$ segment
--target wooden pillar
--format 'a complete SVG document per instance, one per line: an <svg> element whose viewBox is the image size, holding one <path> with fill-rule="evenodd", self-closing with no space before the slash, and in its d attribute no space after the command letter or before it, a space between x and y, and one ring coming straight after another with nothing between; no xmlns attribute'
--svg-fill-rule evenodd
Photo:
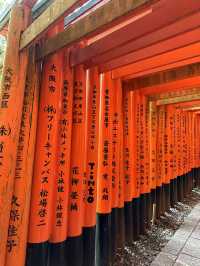
<svg viewBox="0 0 200 266"><path fill-rule="evenodd" d="M0 113L0 173L0 229L0 265L5 265L5 259L8 231L9 221L13 191L14 183L17 149L19 137L22 112L25 85L25 81L28 57L27 51L19 52L19 44L21 32L22 32L28 23L29 9L26 9L16 3L12 10L9 25L7 47L4 64L2 81L1 86ZM13 219L18 219L17 213L13 213Z"/></svg>

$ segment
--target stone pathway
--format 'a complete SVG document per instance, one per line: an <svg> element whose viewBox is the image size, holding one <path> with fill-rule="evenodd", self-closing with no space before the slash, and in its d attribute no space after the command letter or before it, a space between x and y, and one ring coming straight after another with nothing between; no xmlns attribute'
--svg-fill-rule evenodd
<svg viewBox="0 0 200 266"><path fill-rule="evenodd" d="M180 265L189 266L200 266L200 202L194 208L189 215L185 219L184 223L174 235L173 237L167 244L162 251L156 258L152 263L151 266L182 266Z"/></svg>

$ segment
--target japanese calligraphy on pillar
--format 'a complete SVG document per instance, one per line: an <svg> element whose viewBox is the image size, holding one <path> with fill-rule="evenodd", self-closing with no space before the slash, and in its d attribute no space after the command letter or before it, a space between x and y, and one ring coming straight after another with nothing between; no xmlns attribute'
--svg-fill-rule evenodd
<svg viewBox="0 0 200 266"><path fill-rule="evenodd" d="M140 95L139 91L136 91L135 109L135 116L136 134L136 167L136 178L137 182L136 183L137 187L136 187L138 192L138 196L139 196L140 190Z"/></svg>
<svg viewBox="0 0 200 266"><path fill-rule="evenodd" d="M119 80L114 80L113 83L113 93L112 91L113 102L112 123L112 207L117 209L118 205L119 183L120 160L120 124L122 109L122 92L121 81Z"/></svg>
<svg viewBox="0 0 200 266"><path fill-rule="evenodd" d="M85 120L86 122L86 72L83 66L82 65L75 67L74 72L73 94L72 115L72 132L71 155L70 178L69 201L69 206L68 235L71 237L73 237L81 235L83 223L83 183L85 178L84 175L86 160L85 156L86 152L85 141L86 125Z"/></svg>
<svg viewBox="0 0 200 266"><path fill-rule="evenodd" d="M150 178L151 186L154 190L156 187L156 165L156 151L157 133L157 110L156 103L154 102L149 102L149 106L150 118L149 116L150 123L149 130L150 144L149 142L150 148Z"/></svg>
<svg viewBox="0 0 200 266"><path fill-rule="evenodd" d="M163 143L164 137L163 139L164 131L164 111L162 106L158 108L158 127L157 131L158 133L157 152L157 186L161 186L163 181L163 158L164 152L163 147Z"/></svg>
<svg viewBox="0 0 200 266"><path fill-rule="evenodd" d="M29 118L32 101L31 103L31 92L32 94L34 89L30 88L29 80L27 80L25 89L24 98L23 108L22 112L21 125L19 138L18 145L16 161L15 178L14 183L15 181L15 185L14 194L12 200L9 226L8 231L7 250L10 254L13 250L13 248L16 248L18 244L19 235L18 229L23 218L22 216L24 209L22 205L24 204L23 192L23 188L25 181L25 177L24 175L26 164L25 165L29 140L30 125Z"/></svg>
<svg viewBox="0 0 200 266"><path fill-rule="evenodd" d="M97 213L110 213L111 209L112 201L112 196L111 198L112 192L112 174L111 170L112 166L112 109L113 105L112 98L113 82L111 77L111 73L106 73L101 75L100 102L100 124L99 132L100 136L99 143L99 163L98 174L97 197Z"/></svg>
<svg viewBox="0 0 200 266"><path fill-rule="evenodd" d="M168 152L169 160L168 158L169 168L169 175L170 179L174 178L175 177L174 174L174 131L174 108L170 106L167 106L167 121L168 139L169 142L168 147Z"/></svg>
<svg viewBox="0 0 200 266"><path fill-rule="evenodd" d="M131 120L130 122L131 114L131 94L129 90L124 89L123 102L124 114L124 118L123 120L124 124L123 128L124 136L124 177L125 181L124 183L125 197L125 201L127 201L127 202L132 200L132 172L132 168L131 163L132 165L131 158L131 153L130 149L131 149L130 143L131 145L130 138L131 138L130 134Z"/></svg>
<svg viewBox="0 0 200 266"><path fill-rule="evenodd" d="M145 96L141 95L140 98L140 177L141 193L147 193L147 185L146 166L146 159L145 154L146 136L146 120L145 122L146 115L146 111Z"/></svg>
<svg viewBox="0 0 200 266"><path fill-rule="evenodd" d="M51 236L51 242L61 242L67 239L67 232L68 212L67 212L69 189L70 165L71 144L72 126L72 112L73 90L73 69L70 68L69 63L69 50L66 50L63 55L64 59L64 63L60 72L61 74L62 90L61 99L60 97L61 105L61 112L59 118L58 144L57 165L57 169L55 187L55 194L53 216L53 228Z"/></svg>
<svg viewBox="0 0 200 266"><path fill-rule="evenodd" d="M169 115L167 111L167 107L165 105L164 114L164 135L163 152L163 158L164 174L164 180L165 184L168 184L170 180L169 175L169 131L168 133L169 127Z"/></svg>
<svg viewBox="0 0 200 266"><path fill-rule="evenodd" d="M63 62L63 54L61 52L53 55L47 59L43 67L40 99L38 119L38 126L39 130L37 134L34 168L32 191L31 209L29 229L29 242L37 243L38 242L47 241L49 237L51 208L53 203L53 195L56 175L57 165L58 145L57 147L61 102L61 90L63 87L60 68L62 70Z"/></svg>
<svg viewBox="0 0 200 266"><path fill-rule="evenodd" d="M99 77L98 68L93 68L88 71L88 83L87 81L88 86L86 87L87 91L87 132L86 139L87 143L86 156L87 157L86 164L86 196L84 201L85 205L84 218L84 226L88 227L95 226L96 222L96 209L97 187L97 181L98 159L99 124L99 120L100 88L100 81Z"/></svg>

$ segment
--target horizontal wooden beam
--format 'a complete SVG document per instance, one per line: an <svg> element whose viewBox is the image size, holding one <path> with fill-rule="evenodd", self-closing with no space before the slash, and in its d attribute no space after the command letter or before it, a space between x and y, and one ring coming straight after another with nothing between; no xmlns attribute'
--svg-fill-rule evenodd
<svg viewBox="0 0 200 266"><path fill-rule="evenodd" d="M123 81L124 85L131 90L147 88L146 91L148 90L148 87L153 87L167 83L169 83L169 88L171 82L175 82L194 77L196 77L200 76L200 63L195 63L193 64L187 65L172 69L145 76L144 77L140 77Z"/></svg>
<svg viewBox="0 0 200 266"><path fill-rule="evenodd" d="M182 31L186 31L191 28L190 24L197 26L198 21L198 17L192 17L200 8L200 3L195 0L191 0L188 6L188 0L169 0L167 1L162 1L150 7L152 12L137 20L131 22L125 26L113 32L107 36L102 38L94 43L83 48L79 48L72 52L71 61L72 66L92 60L100 62L106 61L109 58L119 57L119 56L141 48L167 38L177 34ZM129 46L131 41L133 41L133 45ZM174 25L168 26L173 23ZM98 56L102 56L99 59Z"/></svg>
<svg viewBox="0 0 200 266"><path fill-rule="evenodd" d="M196 42L198 43L191 44L187 46L159 55L152 57L133 63L126 66L120 67L112 71L112 75L113 79L124 78L122 77L127 77L134 74L140 76L140 72L149 71L151 74L151 70L153 73L158 72L153 70L158 68L163 67L163 71L169 68L172 69L171 65L179 62L184 61L184 65L188 65L187 60L195 59L196 58L192 63L199 62L199 58L200 42ZM107 67L106 65L102 70L103 72L106 71Z"/></svg>
<svg viewBox="0 0 200 266"><path fill-rule="evenodd" d="M177 97L168 98L164 99L157 100L156 103L157 106L165 105L174 104L188 102L196 101L200 100L200 93L192 95L189 95Z"/></svg>
<svg viewBox="0 0 200 266"><path fill-rule="evenodd" d="M20 49L22 49L26 47L43 32L54 23L69 10L79 3L81 3L84 1L76 0L55 0L35 21L24 31L21 37L20 45Z"/></svg>
<svg viewBox="0 0 200 266"><path fill-rule="evenodd" d="M189 107L181 108L185 111L200 111L200 105L198 106Z"/></svg>
<svg viewBox="0 0 200 266"><path fill-rule="evenodd" d="M141 37L141 38L126 43L122 46L116 48L101 55L95 57L90 60L86 67L92 67L98 65L106 65L111 69L128 64L163 53L174 50L181 47L185 46L200 40L198 36L200 32L200 28L196 27L200 26L197 22L200 17L200 12L192 15L159 30Z"/></svg>
<svg viewBox="0 0 200 266"><path fill-rule="evenodd" d="M94 32L100 28L111 23L116 20L128 14L133 11L137 8L149 3L156 2L153 0L110 0L110 1L97 9L93 13L86 16L80 19L62 32L59 33L54 37L46 41L46 42L41 48L39 54L39 58L46 56L65 46L69 45ZM23 47L24 45L20 46Z"/></svg>
<svg viewBox="0 0 200 266"><path fill-rule="evenodd" d="M154 101L159 100L172 98L177 97L181 97L189 95L195 95L199 93L200 91L200 87L196 88L191 88L187 89L179 90L172 91L165 93L156 94L152 96L149 96L149 100Z"/></svg>
<svg viewBox="0 0 200 266"><path fill-rule="evenodd" d="M200 42L200 26L199 28L189 31L168 39L152 45L148 46L144 48L119 57L112 60L108 62L103 62L102 64L98 59L95 59L92 65L90 63L90 67L95 65L99 65L101 63L100 67L100 71L105 72L131 64L136 63L142 60L144 60L170 52L190 45L196 43ZM135 45L133 40L133 47ZM199 12L199 16L200 18L200 14Z"/></svg>

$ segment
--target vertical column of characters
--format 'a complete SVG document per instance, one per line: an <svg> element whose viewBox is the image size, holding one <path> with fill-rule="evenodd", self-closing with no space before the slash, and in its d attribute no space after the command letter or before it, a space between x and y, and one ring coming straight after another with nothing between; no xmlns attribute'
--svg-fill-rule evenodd
<svg viewBox="0 0 200 266"><path fill-rule="evenodd" d="M171 135L172 131L171 120L171 114L173 111L170 106L171 105L167 105L165 108L165 126L164 145L165 160L164 158L165 175L166 179L164 180L166 181L164 187L165 185L165 195L166 209L169 209L170 207L170 184L172 177L172 163L173 159L172 154L172 139Z"/></svg>
<svg viewBox="0 0 200 266"><path fill-rule="evenodd" d="M55 182L55 177L57 174L57 151L58 129L60 114L61 84L60 69L62 69L63 53L57 53L46 59L46 61L43 66L39 111L37 136L35 157L33 179L31 205L31 209L29 227L29 236L28 241L30 245L28 247L28 254L27 261L28 265L34 265L40 263L39 265L43 265L47 260L48 250L47 243L51 233L52 215L53 189Z"/></svg>
<svg viewBox="0 0 200 266"><path fill-rule="evenodd" d="M181 166L181 157L180 159L181 151L181 141L180 118L180 108L176 108L175 119L175 142L176 160L176 179L177 195L177 199L178 201L181 200L180 195L181 197L180 190L180 184Z"/></svg>
<svg viewBox="0 0 200 266"><path fill-rule="evenodd" d="M190 112L191 122L191 132L190 136L191 142L191 172L190 187L190 192L193 186L192 183L193 185L194 175L194 117L193 112Z"/></svg>
<svg viewBox="0 0 200 266"><path fill-rule="evenodd" d="M132 141L132 137L131 133L133 122L133 99L132 94L130 90L126 88L124 88L123 93L123 112L124 121L123 119L124 125L123 124L124 142L124 191L125 203L124 207L125 215L125 236L127 243L131 243L133 235L133 226L132 228L133 221L132 212L133 180L133 158Z"/></svg>
<svg viewBox="0 0 200 266"><path fill-rule="evenodd" d="M181 201L183 200L183 164L182 166L183 157L182 150L183 152L182 145L182 111L183 110L179 109L177 111L177 121L176 119L177 125L177 144L178 162L178 176L177 180L178 184L178 200Z"/></svg>
<svg viewBox="0 0 200 266"><path fill-rule="evenodd" d="M150 159L149 157L150 164L149 175L152 193L152 201L154 205L156 202L156 182L157 176L156 165L157 163L156 158L156 154L157 132L157 109L156 102L150 101L149 104L149 138L150 140L149 145L149 149Z"/></svg>
<svg viewBox="0 0 200 266"><path fill-rule="evenodd" d="M118 242L119 222L118 208L119 186L119 182L120 160L120 120L122 104L122 89L121 82L118 78L117 80L113 80L113 87L112 96L113 100L112 117L112 212L111 219L112 225L111 229L112 237L112 252L114 256L116 250L118 246Z"/></svg>
<svg viewBox="0 0 200 266"><path fill-rule="evenodd" d="M174 113L174 109L172 105L167 105L167 123L168 141L168 158L169 176L169 183L174 177L173 171L173 167L174 149L173 133L174 123L173 115Z"/></svg>
<svg viewBox="0 0 200 266"><path fill-rule="evenodd" d="M181 157L181 110L179 109L177 109L176 116L176 121L177 143L177 151L178 163L178 167L177 176L181 176L182 172Z"/></svg>
<svg viewBox="0 0 200 266"><path fill-rule="evenodd" d="M146 135L146 118L145 120L146 112L146 107L145 96L141 95L140 96L140 184L141 194L145 195L147 192L148 191L146 173L146 160L145 153Z"/></svg>
<svg viewBox="0 0 200 266"><path fill-rule="evenodd" d="M197 121L198 133L197 140L198 138L198 146L197 144L198 150L198 170L200 174L199 166L200 168L200 116L198 113L197 117Z"/></svg>
<svg viewBox="0 0 200 266"><path fill-rule="evenodd" d="M28 58L28 51L19 52L19 44L21 33L26 25L28 12L24 13L24 8L20 5L17 4L13 6L9 22L7 44L3 68L2 74L1 85L0 110L0 185L0 229L1 227L0 234L0 265L4 265L5 263L6 252L7 240L11 206L12 204L12 199L14 184L16 159L22 111L25 85L26 73Z"/></svg>
<svg viewBox="0 0 200 266"><path fill-rule="evenodd" d="M68 212L67 212L69 196L69 187L70 165L71 145L72 123L72 112L73 90L73 71L69 65L69 56L70 50L65 50L67 51L63 51L63 60L60 65L58 70L60 74L60 78L59 89L61 90L60 99L60 107L58 131L57 150L56 173L54 181L54 187L52 207L51 223L50 246L50 257L49 261L50 265L62 265L66 263L65 252L65 242L67 238L67 232Z"/></svg>
<svg viewBox="0 0 200 266"><path fill-rule="evenodd" d="M190 159L191 161L190 154L190 136L189 138L190 130L189 115L187 111L185 111L186 123L186 194L188 194L189 190L189 182L191 167L190 169L191 164Z"/></svg>
<svg viewBox="0 0 200 266"><path fill-rule="evenodd" d="M185 150L185 174L187 174L188 170L188 158L187 160L188 152L188 145L187 130L187 114L188 113L184 112L184 134Z"/></svg>
<svg viewBox="0 0 200 266"><path fill-rule="evenodd" d="M157 147L157 189L156 193L157 209L157 217L158 217L163 213L164 199L163 195L164 195L163 191L164 173L164 164L163 166L164 158L164 115L165 115L163 106L159 106L161 107L158 107L158 127L157 132L158 136Z"/></svg>
<svg viewBox="0 0 200 266"><path fill-rule="evenodd" d="M99 134L99 127L100 95L100 75L97 67L88 70L88 78L86 90L87 96L86 100L87 104L86 110L87 116L86 150L86 189L84 199L84 221L83 240L84 256L83 265L88 266L94 265L95 261L95 242L96 220L96 211L97 189L97 182L98 160Z"/></svg>
<svg viewBox="0 0 200 266"><path fill-rule="evenodd" d="M163 151L163 158L164 176L164 185L170 184L169 183L169 159L168 155L169 151L169 142L168 125L168 117L167 108L165 105L164 114L164 133L163 138L164 136Z"/></svg>
<svg viewBox="0 0 200 266"><path fill-rule="evenodd" d="M123 126L123 103L122 92L123 88L121 88L121 99L120 103L119 124L119 139L120 143L119 150L119 172L118 199L118 247L123 247L125 242L125 230L124 211L124 155L124 149Z"/></svg>
<svg viewBox="0 0 200 266"><path fill-rule="evenodd" d="M171 152L173 149L172 158L172 167L173 165L172 172L172 182L170 187L171 191L170 195L171 197L171 205L174 206L174 205L177 201L177 162L176 145L176 119L175 121L176 113L176 108L172 105L169 111L171 115L170 116L171 135L172 141Z"/></svg>
<svg viewBox="0 0 200 266"><path fill-rule="evenodd" d="M149 102L147 97L145 95L144 97L144 101L145 119L145 174L146 190L147 188L146 192L147 216L147 226L150 227L150 225L152 217L152 203L151 190L150 171L150 141L151 143L149 132L150 121Z"/></svg>
<svg viewBox="0 0 200 266"><path fill-rule="evenodd" d="M26 247L28 226L30 197L32 178L32 174L33 162L28 159L30 155L30 148L34 152L32 141L35 142L36 132L35 120L37 119L38 83L39 73L38 73L35 61L35 53L33 47L29 54L29 62L27 72L26 83L24 95L24 101L23 105L21 123L20 134L18 143L16 163L14 185L14 189L12 199L10 217L9 225L8 230L7 249L6 258L6 265L14 265L17 260L19 265L19 266L23 266L25 262ZM27 168L30 168L30 172L27 174ZM33 155L31 155L32 161L33 159ZM31 141L30 137L33 139Z"/></svg>
<svg viewBox="0 0 200 266"><path fill-rule="evenodd" d="M136 198L139 200L140 196L140 149L139 151L140 145L140 105L140 92L139 90L135 90L133 93L134 101L133 105L134 107L134 127L133 129L134 133L134 137L135 139L133 143L135 151L134 162L133 167L136 180L135 197Z"/></svg>
<svg viewBox="0 0 200 266"><path fill-rule="evenodd" d="M190 146L189 133L189 129L190 125L189 120L189 116L187 111L185 111L186 121L186 137L187 157L186 156L187 162L186 160L187 164L187 174L189 173L191 169L190 168Z"/></svg>
<svg viewBox="0 0 200 266"><path fill-rule="evenodd" d="M84 173L86 162L85 154L86 154L85 140L86 112L86 72L83 66L81 65L75 67L74 72L73 94L72 115L72 130L71 153L70 173L69 196L69 204L68 213L69 217L68 222L68 230L67 253L67 263L70 265L81 265L83 261L83 251L82 232L84 212L83 207L83 191Z"/></svg>
<svg viewBox="0 0 200 266"><path fill-rule="evenodd" d="M134 154L133 169L134 185L135 187L133 191L134 192L133 197L132 207L133 209L133 239L136 240L138 239L140 232L144 232L144 222L141 223L140 216L141 209L140 184L140 92L139 90L135 90L131 93L133 93L133 113L134 113L132 126L133 136L133 150Z"/></svg>
<svg viewBox="0 0 200 266"><path fill-rule="evenodd" d="M178 154L179 156L178 151L178 125L177 120L178 110L176 107L174 117L174 133L175 141L174 145L175 143L174 149L175 147L175 155L174 153L175 157L174 155L175 159L175 173L176 179L177 179L179 172L179 164L178 160L179 158Z"/></svg>
<svg viewBox="0 0 200 266"><path fill-rule="evenodd" d="M176 112L176 108L172 109L174 110L173 113L171 122L172 122L173 131L172 132L172 138L174 151L173 154L173 174L174 180L176 179L177 175L177 159L175 146L176 144L176 129L175 120Z"/></svg>
<svg viewBox="0 0 200 266"><path fill-rule="evenodd" d="M160 123L161 129L161 143L162 149L161 147L162 152L161 169L161 177L162 181L161 194L161 213L162 215L165 211L165 204L166 200L165 195L165 185L166 181L165 168L165 138L164 140L165 134L165 129L166 111L165 113L166 106L164 105L165 106L161 106L161 125Z"/></svg>
<svg viewBox="0 0 200 266"><path fill-rule="evenodd" d="M197 120L198 122L196 112L195 114L195 146L196 152L195 150L196 155L195 153L196 157L196 168L198 168L198 127Z"/></svg>
<svg viewBox="0 0 200 266"><path fill-rule="evenodd" d="M184 115L185 112L181 110L181 143L182 153L181 151L182 155L182 175L186 174L185 173L185 115L184 117L185 113Z"/></svg>
<svg viewBox="0 0 200 266"><path fill-rule="evenodd" d="M146 160L146 156L145 152L146 152L145 148L146 142L146 115L146 100L144 95L140 94L140 127L139 125L140 131L140 137L139 135L140 141L140 147L139 145L140 151L140 194L141 192L140 199L140 220L142 220L140 230L143 235L146 231L148 216L147 210L148 206L147 197L148 190L147 181Z"/></svg>
<svg viewBox="0 0 200 266"><path fill-rule="evenodd" d="M193 160L194 156L193 151L193 116L192 112L188 112L189 120L189 145L190 149L189 147L190 163L190 167L191 171L190 169L189 182L189 192L191 192L193 180Z"/></svg>
<svg viewBox="0 0 200 266"><path fill-rule="evenodd" d="M197 118L195 111L194 113L194 176L195 186L198 186L198 178L197 163L197 122L196 124L197 120L196 118Z"/></svg>
<svg viewBox="0 0 200 266"><path fill-rule="evenodd" d="M97 232L96 249L96 265L100 266L107 265L111 262L111 221L112 199L112 98L113 82L111 72L106 73L101 75L100 84L100 112L99 135L99 156L98 165L97 188Z"/></svg>
<svg viewBox="0 0 200 266"><path fill-rule="evenodd" d="M187 148L188 150L187 145L187 131L186 118L187 120L186 116L186 112L184 110L183 112L182 128L183 142L183 157L184 155L183 162L183 189L184 197L186 197L187 193L187 171L188 173L187 164Z"/></svg>
<svg viewBox="0 0 200 266"><path fill-rule="evenodd" d="M197 115L197 120L198 134L197 138L198 140L198 146L197 144L198 150L198 175L200 175L200 116L198 113Z"/></svg>
<svg viewBox="0 0 200 266"><path fill-rule="evenodd" d="M162 166L163 160L163 120L164 122L163 117L164 112L163 111L163 107L158 107L158 125L157 134L158 138L157 145L157 187L161 187L162 186L163 178L163 170Z"/></svg>
<svg viewBox="0 0 200 266"><path fill-rule="evenodd" d="M171 105L167 105L166 109L167 113L167 121L166 126L167 126L168 144L168 155L167 153L168 159L168 168L169 183L169 187L170 199L169 197L170 202L169 202L172 207L175 203L174 192L174 177L175 179L174 172L174 107Z"/></svg>

